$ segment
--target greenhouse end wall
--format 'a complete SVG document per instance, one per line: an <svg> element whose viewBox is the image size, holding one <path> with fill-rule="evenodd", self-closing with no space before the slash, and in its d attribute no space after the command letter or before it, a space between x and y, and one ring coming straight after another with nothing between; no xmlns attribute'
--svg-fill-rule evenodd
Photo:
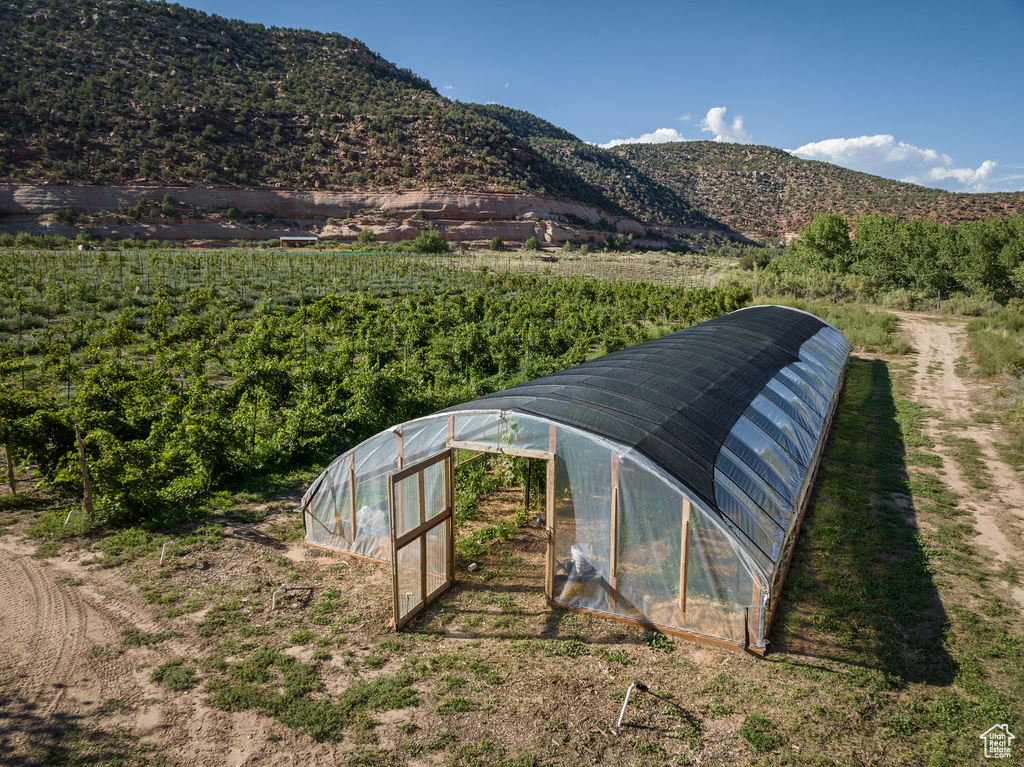
<svg viewBox="0 0 1024 767"><path fill-rule="evenodd" d="M555 495L553 537L555 568L551 601L561 606L590 611L672 631L701 635L738 645L758 640L744 624L753 598L758 609L766 607L767 592L761 594L765 577L717 519L644 457L573 428L555 425ZM415 460L447 450L449 429L459 442L471 442L493 452L544 451L549 447L551 424L529 417L499 411L426 417L383 432L335 460L303 498L308 543L376 561L391 562L391 538L387 478L398 469L400 449L413 444Z"/></svg>

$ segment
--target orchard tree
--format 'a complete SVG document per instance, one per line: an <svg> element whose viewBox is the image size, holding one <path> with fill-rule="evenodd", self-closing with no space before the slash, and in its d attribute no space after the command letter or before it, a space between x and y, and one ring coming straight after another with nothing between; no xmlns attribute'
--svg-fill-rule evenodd
<svg viewBox="0 0 1024 767"><path fill-rule="evenodd" d="M843 215L832 213L823 213L815 216L814 220L800 232L798 239L793 244L794 254L809 267L829 272L842 274L848 272L854 260L854 254L850 238L848 222Z"/></svg>

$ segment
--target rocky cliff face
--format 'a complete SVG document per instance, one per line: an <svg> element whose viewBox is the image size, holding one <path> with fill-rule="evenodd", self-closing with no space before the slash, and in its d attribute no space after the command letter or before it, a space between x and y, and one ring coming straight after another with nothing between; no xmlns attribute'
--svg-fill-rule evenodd
<svg viewBox="0 0 1024 767"><path fill-rule="evenodd" d="M53 220L58 210L89 217L86 228L98 234L120 236L138 235L163 239L215 239L262 240L306 231L326 239L353 240L363 228L372 228L381 240L398 240L416 237L426 226L435 225L449 240L479 242L497 236L507 242L521 242L531 237L555 245L570 239L579 242L603 242L612 232L644 237L648 230L634 219L609 217L602 210L582 204L532 195L433 191L383 192L344 192L258 188L210 188L147 186L52 186L25 184L0 184L0 231L29 231L73 234L82 230ZM158 205L168 194L178 209L187 209L189 216L154 216L128 220L122 211L134 208L141 198ZM224 218L229 209L234 209L232 218Z"/></svg>

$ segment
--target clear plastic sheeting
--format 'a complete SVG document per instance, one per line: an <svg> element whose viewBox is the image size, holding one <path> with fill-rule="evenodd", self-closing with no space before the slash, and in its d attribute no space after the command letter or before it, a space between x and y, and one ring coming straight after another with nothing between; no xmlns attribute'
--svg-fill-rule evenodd
<svg viewBox="0 0 1024 767"><path fill-rule="evenodd" d="M403 446L403 463L408 466L437 454L446 448L448 435L448 426L447 419L434 419L411 422L402 426Z"/></svg>
<svg viewBox="0 0 1024 767"><path fill-rule="evenodd" d="M615 596L615 614L661 626L681 626L680 574L683 546L683 494L665 483L653 481L648 470L641 464L627 457L619 461L618 476L617 573Z"/></svg>
<svg viewBox="0 0 1024 767"><path fill-rule="evenodd" d="M459 442L475 443L493 448L499 452L506 450L528 450L547 451L549 447L549 421L504 411L483 413L457 414L454 419L454 439Z"/></svg>
<svg viewBox="0 0 1024 767"><path fill-rule="evenodd" d="M795 459L806 465L812 458L816 441L814 436L802 427L790 416L776 404L759 394L750 405L744 415L758 427L777 442Z"/></svg>
<svg viewBox="0 0 1024 767"><path fill-rule="evenodd" d="M555 525L555 559L558 564L554 576L553 598L560 603L591 610L607 611L610 580L612 453L604 443L574 430L560 428L556 430Z"/></svg>
<svg viewBox="0 0 1024 767"><path fill-rule="evenodd" d="M785 531L746 495L728 476L716 474L716 482L720 484L719 506L722 513L732 520L757 548L757 552L763 556L762 566L769 570L777 557Z"/></svg>
<svg viewBox="0 0 1024 767"><path fill-rule="evenodd" d="M709 514L698 508L691 511L688 541L687 593L684 629L700 634L738 643L745 639L744 626L749 605L763 606L762 594L754 588L754 579L751 572L743 566L743 558L737 555L730 536L717 525ZM751 644L758 645L758 641L752 637Z"/></svg>
<svg viewBox="0 0 1024 767"><path fill-rule="evenodd" d="M307 541L313 544L369 558L390 561L390 517L388 495L388 478L397 468L397 435L390 430L379 434L336 459L309 489L302 502L307 518Z"/></svg>
<svg viewBox="0 0 1024 767"><path fill-rule="evenodd" d="M448 460L411 468L454 447L509 454L524 451L538 461L553 450L553 491L547 513L552 534L550 600L562 605L738 646L763 649L776 589L838 397L850 344L838 331L806 313L779 307L754 307L728 316L743 320L738 330L719 317L715 332L691 333L689 346L666 337L562 372L555 384L544 379L393 427L336 458L311 487L302 501L309 543L391 563L393 539L397 540L395 610L400 624L448 584L453 565L449 551L452 518L429 529L428 521L449 509ZM398 538L418 528L425 530L412 540ZM705 371L701 361L719 355ZM700 396L699 407L688 397L691 391Z"/></svg>

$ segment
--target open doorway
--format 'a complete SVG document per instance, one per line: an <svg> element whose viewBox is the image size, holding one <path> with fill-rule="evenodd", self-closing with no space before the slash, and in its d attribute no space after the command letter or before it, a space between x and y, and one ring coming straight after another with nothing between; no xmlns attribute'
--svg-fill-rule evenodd
<svg viewBox="0 0 1024 767"><path fill-rule="evenodd" d="M392 553L394 626L400 630L453 586L458 571L486 569L485 581L499 575L509 579L508 587L516 591L533 592L542 612L544 602L550 599L555 566L551 555L553 487L549 487L548 478L553 476L554 453L496 448L485 444L451 445L448 450L394 473L389 480L389 502L393 533ZM503 545L508 539L517 541L513 548Z"/></svg>

